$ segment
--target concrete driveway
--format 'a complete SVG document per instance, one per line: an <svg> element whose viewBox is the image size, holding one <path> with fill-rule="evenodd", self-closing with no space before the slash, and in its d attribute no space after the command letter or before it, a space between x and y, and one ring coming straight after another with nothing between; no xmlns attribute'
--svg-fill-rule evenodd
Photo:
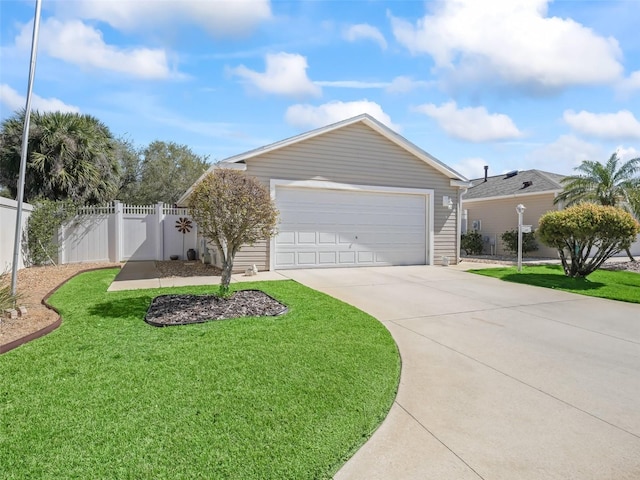
<svg viewBox="0 0 640 480"><path fill-rule="evenodd" d="M352 304L376 317L389 329L400 349L403 362L400 389L389 415L375 434L336 475L335 479L581 479L640 479L640 306L580 296L548 289L512 284L459 271L452 267L425 266L289 271L279 273Z"/></svg>

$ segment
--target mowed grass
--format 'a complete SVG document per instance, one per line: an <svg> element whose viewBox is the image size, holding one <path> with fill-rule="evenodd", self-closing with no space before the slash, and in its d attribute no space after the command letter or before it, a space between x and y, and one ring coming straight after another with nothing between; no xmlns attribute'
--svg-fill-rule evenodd
<svg viewBox="0 0 640 480"><path fill-rule="evenodd" d="M280 317L245 318L194 325L159 328L147 325L142 319L154 295L170 293L211 293L216 287L195 287L106 293L117 270L102 270L83 274L71 280L49 299L63 316L62 326L49 335L0 356L0 470L4 479L49 478L225 479L296 479L329 478L366 440L388 413L397 390L401 362L395 343L381 323L360 310L289 280L243 284L241 288L259 288L287 305L290 312Z"/></svg>
<svg viewBox="0 0 640 480"><path fill-rule="evenodd" d="M558 265L546 265L542 266L524 266L519 274L516 267L469 270L469 272L501 279L507 281L556 289L584 295L634 303L640 303L640 274L626 271L604 270L597 270L586 278L576 279L565 276L562 267Z"/></svg>

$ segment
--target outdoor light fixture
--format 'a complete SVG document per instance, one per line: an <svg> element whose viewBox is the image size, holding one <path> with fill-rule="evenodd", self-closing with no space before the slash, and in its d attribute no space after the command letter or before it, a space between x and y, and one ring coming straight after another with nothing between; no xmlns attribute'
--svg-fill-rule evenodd
<svg viewBox="0 0 640 480"><path fill-rule="evenodd" d="M453 200L448 196L443 196L443 204L442 202L443 207L448 207L446 208L452 209L453 207Z"/></svg>
<svg viewBox="0 0 640 480"><path fill-rule="evenodd" d="M518 204L516 207L516 211L518 215L518 258L517 271L520 272L522 268L522 233L523 235L522 228L523 214L526 208L523 204Z"/></svg>

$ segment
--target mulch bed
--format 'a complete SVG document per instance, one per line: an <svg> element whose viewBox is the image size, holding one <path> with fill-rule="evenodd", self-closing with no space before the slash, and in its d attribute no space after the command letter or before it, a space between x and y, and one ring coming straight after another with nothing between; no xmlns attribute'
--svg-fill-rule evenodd
<svg viewBox="0 0 640 480"><path fill-rule="evenodd" d="M254 290L242 290L225 299L214 295L201 295L179 294L157 296L153 299L144 320L151 325L158 326L185 325L210 321L252 316L277 316L287 312L287 307L262 291Z"/></svg>

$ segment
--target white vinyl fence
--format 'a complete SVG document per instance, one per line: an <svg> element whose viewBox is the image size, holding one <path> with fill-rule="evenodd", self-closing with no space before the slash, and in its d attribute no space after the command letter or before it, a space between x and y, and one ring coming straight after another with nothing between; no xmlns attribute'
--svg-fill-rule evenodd
<svg viewBox="0 0 640 480"><path fill-rule="evenodd" d="M13 260L17 207L17 202L0 196L0 273L11 271ZM22 237L26 236L26 227L30 214L33 210L33 206L23 202L22 227ZM18 269L24 268L24 263L26 256L25 247L21 243L21 253L18 260Z"/></svg>
<svg viewBox="0 0 640 480"><path fill-rule="evenodd" d="M132 260L169 260L171 255L177 255L182 259L186 259L186 250L191 249L197 250L197 227L189 215L187 209L171 207L162 203L145 206L130 206L115 201L113 205L96 207L83 207L77 216L60 228L58 241L59 249L59 263L73 263L106 261L117 262ZM189 233L182 233L177 229L178 220L187 218L192 224Z"/></svg>

